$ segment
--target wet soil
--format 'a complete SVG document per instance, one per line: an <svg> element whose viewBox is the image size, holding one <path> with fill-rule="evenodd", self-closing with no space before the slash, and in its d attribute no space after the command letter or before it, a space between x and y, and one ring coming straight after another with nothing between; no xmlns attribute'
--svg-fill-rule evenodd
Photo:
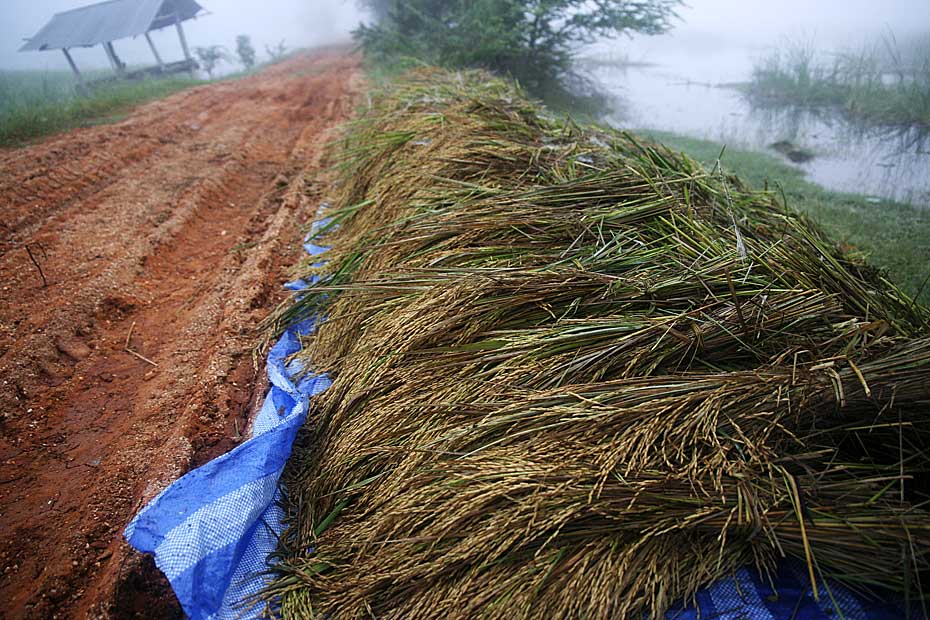
<svg viewBox="0 0 930 620"><path fill-rule="evenodd" d="M300 250L300 226L312 217L320 197L323 147L352 113L361 84L358 59L342 50L324 50L290 59L251 77L195 88L142 107L117 124L77 130L26 148L0 151L0 595L2 618L179 618L179 607L151 560L128 548L121 531L142 504L188 470L234 447L242 438L252 410L263 394L261 362L252 356L258 337L255 327L282 298L281 284Z"/></svg>

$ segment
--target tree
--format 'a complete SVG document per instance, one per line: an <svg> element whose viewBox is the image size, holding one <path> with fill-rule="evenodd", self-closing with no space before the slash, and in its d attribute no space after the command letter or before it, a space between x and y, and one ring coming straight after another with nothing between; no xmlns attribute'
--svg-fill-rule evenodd
<svg viewBox="0 0 930 620"><path fill-rule="evenodd" d="M211 80L215 70L219 63L228 61L230 56L228 52L223 46L217 45L203 47L195 47L194 51L202 68L206 71Z"/></svg>
<svg viewBox="0 0 930 620"><path fill-rule="evenodd" d="M254 67L256 59L256 52L252 44L249 36L244 34L236 36L236 52L240 62L244 66L247 71Z"/></svg>
<svg viewBox="0 0 930 620"><path fill-rule="evenodd" d="M384 57L411 56L431 63L454 67L477 66L513 76L532 89L543 88L554 79L559 80L570 74L573 57L579 46L600 39L635 33L660 34L670 29L681 0L359 0L377 20L371 25L362 24L354 33L367 53Z"/></svg>
<svg viewBox="0 0 930 620"><path fill-rule="evenodd" d="M283 39L276 45L277 46L272 47L266 44L265 49L269 56L272 62L276 62L282 59L286 52L287 48Z"/></svg>

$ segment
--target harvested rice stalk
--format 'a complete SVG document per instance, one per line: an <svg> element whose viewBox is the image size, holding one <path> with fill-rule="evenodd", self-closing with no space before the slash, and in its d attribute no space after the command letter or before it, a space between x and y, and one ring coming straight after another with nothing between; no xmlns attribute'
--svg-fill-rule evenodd
<svg viewBox="0 0 930 620"><path fill-rule="evenodd" d="M335 384L315 400L286 472L288 522L267 596L285 618L589 618L662 617L669 606L747 563L769 572L785 557L804 562L819 594L829 588L828 576L861 591L892 589L919 600L921 573L930 565L930 517L925 504L930 466L930 315L871 268L842 253L812 223L765 192L752 192L735 180L631 135L557 121L502 82L479 73L451 74L428 70L415 73L375 99L372 110L352 125L342 146L339 197L321 234L331 248L325 268L299 267L300 275L316 272L322 280L281 309L278 325L318 313L327 319L301 353L314 369L331 373Z"/></svg>

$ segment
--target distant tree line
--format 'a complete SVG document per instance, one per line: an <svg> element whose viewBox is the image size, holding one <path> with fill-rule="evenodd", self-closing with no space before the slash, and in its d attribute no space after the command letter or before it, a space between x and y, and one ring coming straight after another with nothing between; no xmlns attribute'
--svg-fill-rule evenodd
<svg viewBox="0 0 930 620"><path fill-rule="evenodd" d="M240 62L246 70L250 70L254 67L256 60L256 52L248 35L243 34L236 37L236 52Z"/></svg>
<svg viewBox="0 0 930 620"><path fill-rule="evenodd" d="M573 57L579 46L603 38L609 38L632 33L659 34L671 29L680 0L359 0L374 18L372 24L362 24L354 33L366 53L378 58L412 57L434 64L452 67L482 67L516 78L531 89L543 88L571 73Z"/></svg>
<svg viewBox="0 0 930 620"><path fill-rule="evenodd" d="M244 34L236 36L235 58L223 45L212 45L193 48L200 66L212 80L217 67L222 63L232 64L236 59L247 72L255 67L257 60L257 54L250 37ZM265 45L265 50L271 62L279 61L287 54L287 47L283 39L274 46Z"/></svg>
<svg viewBox="0 0 930 620"><path fill-rule="evenodd" d="M218 45L212 45L210 46L202 46L194 48L194 52L201 68L207 72L209 79L213 79L216 68L222 62L226 62L230 59L230 55L224 46Z"/></svg>

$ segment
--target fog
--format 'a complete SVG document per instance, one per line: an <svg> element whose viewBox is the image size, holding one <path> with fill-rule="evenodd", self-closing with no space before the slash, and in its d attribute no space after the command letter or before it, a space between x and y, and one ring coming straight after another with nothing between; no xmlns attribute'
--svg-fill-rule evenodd
<svg viewBox="0 0 930 620"><path fill-rule="evenodd" d="M688 71L690 79L697 81L722 82L745 79L754 61L774 47L784 47L786 42L805 43L824 51L856 49L890 35L899 41L930 34L930 0L888 0L880 4L869 0L724 0L687 0L689 5L679 10L680 18L672 32L661 36L637 36L602 42L587 50L586 55L618 53L633 61L673 65Z"/></svg>
<svg viewBox="0 0 930 620"><path fill-rule="evenodd" d="M661 37L640 37L601 44L600 49L623 49L643 60L677 49L685 54L696 47L717 49L720 53L744 56L747 49L757 49L774 44L784 37L815 39L819 47L854 45L860 40L892 32L899 38L930 29L930 0L890 0L880 3L869 0L692 0L681 11L681 19L672 33ZM221 44L231 49L236 34L249 34L261 56L266 44L272 45L283 39L290 48L328 43L348 39L350 32L363 18L354 0L200 0L210 14L186 24L191 46ZM86 0L4 0L0 5L0 68L67 69L65 61L58 51L17 53L24 39L35 34L54 13L89 4ZM151 58L143 40L125 40L116 44L119 55L128 63L150 63ZM74 52L80 64L87 67L107 67L104 52L98 48ZM156 36L156 43L165 48L164 55L180 59L180 50L173 30L167 29Z"/></svg>
<svg viewBox="0 0 930 620"><path fill-rule="evenodd" d="M817 36L825 45L840 44L889 29L901 35L930 30L930 0L887 0L881 3L870 0L780 0L776 2L755 0L689 0L688 7L680 11L683 22L678 31L693 34L713 35L731 43L764 42L786 35L808 34Z"/></svg>
<svg viewBox="0 0 930 620"><path fill-rule="evenodd" d="M318 45L349 40L351 32L363 18L353 0L198 0L208 13L183 25L191 47L219 44L233 51L235 37L240 34L249 34L260 58L267 57L264 50L265 45L273 46L283 39L288 48ZM61 51L17 52L27 38L36 34L55 13L95 3L90 0L1 0L0 5L0 69L69 69ZM120 58L130 64L152 64L153 60L144 38L118 40L115 45ZM183 56L173 27L154 34L154 39L165 60L181 60ZM81 68L105 68L109 66L104 51L99 47L72 51Z"/></svg>

